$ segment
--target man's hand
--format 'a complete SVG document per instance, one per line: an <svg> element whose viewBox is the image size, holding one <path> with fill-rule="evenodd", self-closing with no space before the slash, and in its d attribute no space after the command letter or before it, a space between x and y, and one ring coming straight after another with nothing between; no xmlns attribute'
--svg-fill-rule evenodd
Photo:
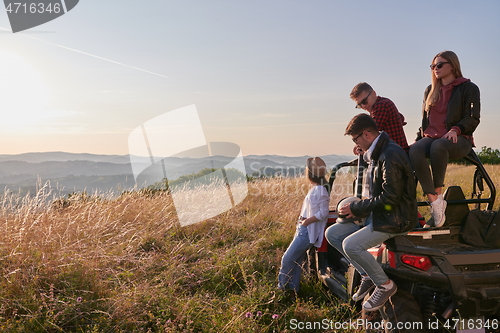
<svg viewBox="0 0 500 333"><path fill-rule="evenodd" d="M345 215L347 219L348 218L352 218L355 217L352 213L350 208L350 204L346 204L339 208L339 215Z"/></svg>
<svg viewBox="0 0 500 333"><path fill-rule="evenodd" d="M355 155L359 155L363 153L362 149L357 145L355 145L353 149L353 154Z"/></svg>

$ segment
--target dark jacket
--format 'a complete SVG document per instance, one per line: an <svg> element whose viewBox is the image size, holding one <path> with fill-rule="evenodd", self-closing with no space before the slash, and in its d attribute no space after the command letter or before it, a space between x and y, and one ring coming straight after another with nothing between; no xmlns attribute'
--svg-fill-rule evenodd
<svg viewBox="0 0 500 333"><path fill-rule="evenodd" d="M418 222L416 194L416 183L409 159L406 153L400 146L390 139L386 132L381 132L381 135L376 145L371 157L374 164L372 171L372 198L351 203L350 207L352 213L356 216L365 216L373 211L373 230L388 233L401 233L406 232L416 227Z"/></svg>
<svg viewBox="0 0 500 333"><path fill-rule="evenodd" d="M446 126L449 131L454 126L460 127L461 135L472 136L480 121L480 94L479 89L475 84L470 81L467 81L454 87L449 101L447 105L448 109L446 119ZM422 125L417 134L416 140L420 139L425 135L423 134L429 123L429 111L426 111L425 102L432 86L430 84L425 91L424 96L424 101L422 111Z"/></svg>

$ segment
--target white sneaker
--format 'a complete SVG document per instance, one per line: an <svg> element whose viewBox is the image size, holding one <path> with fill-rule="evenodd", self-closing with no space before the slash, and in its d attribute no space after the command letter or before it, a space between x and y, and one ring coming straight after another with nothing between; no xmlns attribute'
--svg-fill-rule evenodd
<svg viewBox="0 0 500 333"><path fill-rule="evenodd" d="M433 218L434 222L434 227L440 227L444 224L446 219L445 212L447 206L447 202L443 199L443 197L441 193L436 200L430 204L431 208L431 214Z"/></svg>

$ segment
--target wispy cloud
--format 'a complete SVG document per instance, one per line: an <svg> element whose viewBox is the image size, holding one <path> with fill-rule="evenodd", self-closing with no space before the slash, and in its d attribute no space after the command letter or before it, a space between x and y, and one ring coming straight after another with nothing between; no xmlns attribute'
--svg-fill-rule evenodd
<svg viewBox="0 0 500 333"><path fill-rule="evenodd" d="M169 77L159 73L150 71L137 67L126 64L106 58L86 52L82 51L62 45L50 42L43 39L32 36L25 33L21 33L19 34L35 40L60 48L67 50L85 55L91 57L105 61L122 66L147 73L165 78ZM0 28L5 31L9 31L11 30L1 27Z"/></svg>

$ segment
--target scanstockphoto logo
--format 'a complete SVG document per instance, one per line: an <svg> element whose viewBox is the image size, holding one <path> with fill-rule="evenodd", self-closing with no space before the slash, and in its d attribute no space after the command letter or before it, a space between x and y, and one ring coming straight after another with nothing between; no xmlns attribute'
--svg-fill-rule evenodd
<svg viewBox="0 0 500 333"><path fill-rule="evenodd" d="M7 12L13 33L14 33L32 28L53 20L65 14L74 8L78 4L79 0L40 0L34 1L4 0L5 7Z"/></svg>
<svg viewBox="0 0 500 333"><path fill-rule="evenodd" d="M236 144L225 142L207 142L204 133L195 105L190 105L158 116L142 124L131 132L128 139L130 161L135 179L138 184L157 184L167 181L168 185L181 226L197 223L218 215L229 210L245 199L248 193L248 187L243 156L240 148ZM197 166L200 170L210 170L194 178L190 168L185 165L186 161ZM221 166L220 157L225 157L226 161ZM214 160L214 155L220 158ZM183 167L185 172L180 171Z"/></svg>

